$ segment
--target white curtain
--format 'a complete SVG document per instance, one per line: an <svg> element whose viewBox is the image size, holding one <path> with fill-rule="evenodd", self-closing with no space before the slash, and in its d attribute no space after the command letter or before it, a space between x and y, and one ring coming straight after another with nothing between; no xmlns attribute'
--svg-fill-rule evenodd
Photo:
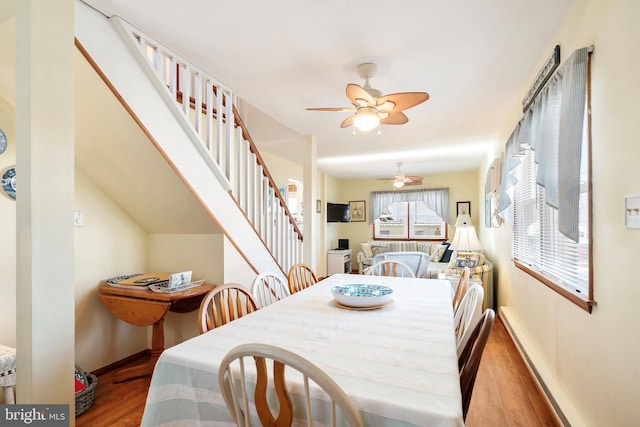
<svg viewBox="0 0 640 427"><path fill-rule="evenodd" d="M436 189L423 189L417 190L395 191L372 192L370 196L371 215L370 216L371 223L381 215L385 209L395 202L422 201L440 217L447 223L452 224L450 215L449 192L449 188L438 188Z"/></svg>
<svg viewBox="0 0 640 427"><path fill-rule="evenodd" d="M576 243L579 239L578 223L579 219L580 169L584 123L586 119L586 93L588 56L589 48L582 48L573 53L546 84L518 124L507 142L505 150L505 161L498 209L501 213L511 205L509 190L518 181L510 174L520 162L523 150L529 148L535 151L535 158L538 168L536 180L539 185L545 188L547 204L558 210L558 230Z"/></svg>

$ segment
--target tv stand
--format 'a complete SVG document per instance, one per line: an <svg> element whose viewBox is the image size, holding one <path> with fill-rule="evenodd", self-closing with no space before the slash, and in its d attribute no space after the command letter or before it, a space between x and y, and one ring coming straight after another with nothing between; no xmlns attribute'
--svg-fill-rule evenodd
<svg viewBox="0 0 640 427"><path fill-rule="evenodd" d="M328 276L339 273L351 273L351 255L352 251L349 249L334 249L327 252L327 274Z"/></svg>

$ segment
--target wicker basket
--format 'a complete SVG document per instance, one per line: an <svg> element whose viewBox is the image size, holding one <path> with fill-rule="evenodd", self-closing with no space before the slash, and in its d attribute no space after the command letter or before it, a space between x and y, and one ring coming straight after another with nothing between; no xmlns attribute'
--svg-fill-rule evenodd
<svg viewBox="0 0 640 427"><path fill-rule="evenodd" d="M94 402L96 397L97 382L97 377L83 370L76 364L76 373L80 374L86 387L75 394L75 417L87 411L91 407Z"/></svg>

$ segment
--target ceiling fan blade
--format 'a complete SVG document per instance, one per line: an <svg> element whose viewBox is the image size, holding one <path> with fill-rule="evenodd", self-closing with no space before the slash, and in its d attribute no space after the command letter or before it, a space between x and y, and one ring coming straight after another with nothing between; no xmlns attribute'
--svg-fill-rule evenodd
<svg viewBox="0 0 640 427"><path fill-rule="evenodd" d="M356 84L348 84L346 88L346 95L352 102L356 107L362 106L376 106L376 101L365 89L360 86ZM363 105L362 102L366 103Z"/></svg>
<svg viewBox="0 0 640 427"><path fill-rule="evenodd" d="M415 106L423 102L427 101L430 97L428 93L424 92L406 92L402 93L398 93L386 95L378 98L377 102L379 105L389 101L395 104L394 111L401 111Z"/></svg>
<svg viewBox="0 0 640 427"><path fill-rule="evenodd" d="M422 181L423 177L419 176L405 176L402 178L406 181L404 182L418 181Z"/></svg>
<svg viewBox="0 0 640 427"><path fill-rule="evenodd" d="M350 126L353 124L353 120L355 117L355 115L352 115L343 120L343 121L340 126L341 128L345 128Z"/></svg>
<svg viewBox="0 0 640 427"><path fill-rule="evenodd" d="M380 103L375 107L379 110L377 111L385 112L389 112L393 111L396 107L396 103L389 101L387 101L380 104Z"/></svg>
<svg viewBox="0 0 640 427"><path fill-rule="evenodd" d="M398 125L406 123L410 120L408 118L405 114L398 110L393 110L395 111L390 112L388 116L380 121L381 124Z"/></svg>
<svg viewBox="0 0 640 427"><path fill-rule="evenodd" d="M353 108L341 108L337 107L335 108L306 108L306 110L311 111L336 111L340 112L351 111L355 111L355 109Z"/></svg>

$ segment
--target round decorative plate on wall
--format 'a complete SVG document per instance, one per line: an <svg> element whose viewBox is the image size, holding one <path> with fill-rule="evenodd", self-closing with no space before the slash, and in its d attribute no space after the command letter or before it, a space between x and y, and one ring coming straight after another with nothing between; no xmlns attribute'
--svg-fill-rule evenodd
<svg viewBox="0 0 640 427"><path fill-rule="evenodd" d="M3 191L7 196L13 200L17 199L16 198L16 170L14 166L8 168L2 172L0 184Z"/></svg>
<svg viewBox="0 0 640 427"><path fill-rule="evenodd" d="M0 129L0 155L4 153L7 147L8 143L6 135L2 129Z"/></svg>

